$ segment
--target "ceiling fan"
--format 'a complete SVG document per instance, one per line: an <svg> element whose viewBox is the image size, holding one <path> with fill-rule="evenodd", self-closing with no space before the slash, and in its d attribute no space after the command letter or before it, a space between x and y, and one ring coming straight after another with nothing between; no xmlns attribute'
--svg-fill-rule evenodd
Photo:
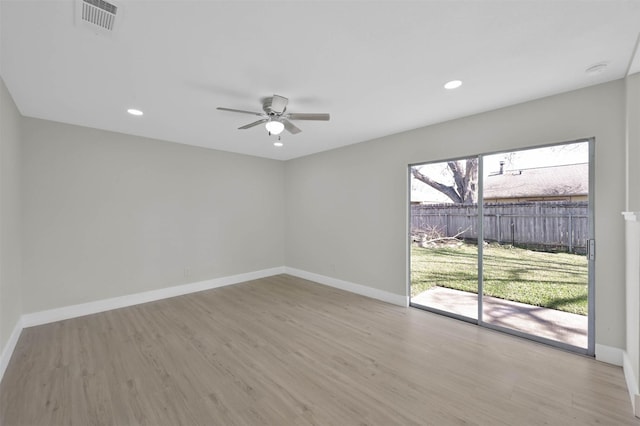
<svg viewBox="0 0 640 426"><path fill-rule="evenodd" d="M286 109L288 102L287 98L275 94L271 97L265 98L262 105L263 112L255 112L230 108L218 107L218 110L249 114L261 117L259 120L240 127L237 129L248 129L264 123L266 128L270 135L278 135L285 129L292 134L297 134L303 131L293 124L290 120L302 120L329 121L331 115L327 113L287 113Z"/></svg>

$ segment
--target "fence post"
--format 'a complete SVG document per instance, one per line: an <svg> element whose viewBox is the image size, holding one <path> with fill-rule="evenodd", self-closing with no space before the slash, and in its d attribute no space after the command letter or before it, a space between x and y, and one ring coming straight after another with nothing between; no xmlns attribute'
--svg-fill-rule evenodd
<svg viewBox="0 0 640 426"><path fill-rule="evenodd" d="M449 214L447 213L445 213L446 226L445 233L446 237L449 237Z"/></svg>
<svg viewBox="0 0 640 426"><path fill-rule="evenodd" d="M515 223L513 217L510 222L511 238L511 244L514 248L515 246Z"/></svg>
<svg viewBox="0 0 640 426"><path fill-rule="evenodd" d="M500 214L498 213L496 213L496 218L497 236L498 244L501 244L501 231Z"/></svg>
<svg viewBox="0 0 640 426"><path fill-rule="evenodd" d="M573 253L573 236L572 223L572 219L573 217L571 213L569 215L568 231L569 233L568 237L569 239L569 249L568 247L569 253Z"/></svg>

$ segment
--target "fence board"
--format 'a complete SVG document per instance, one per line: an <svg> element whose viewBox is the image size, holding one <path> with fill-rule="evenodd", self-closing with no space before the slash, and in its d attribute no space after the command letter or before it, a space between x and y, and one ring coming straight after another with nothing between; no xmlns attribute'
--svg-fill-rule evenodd
<svg viewBox="0 0 640 426"><path fill-rule="evenodd" d="M484 203L484 217L483 222L485 241L551 251L562 251L585 254L588 235L588 202L535 201L534 202L500 203ZM458 234L460 238L477 241L478 233L477 204L464 205L460 204L437 204L433 205L411 205L411 233L418 234L436 230L443 236L452 237Z"/></svg>

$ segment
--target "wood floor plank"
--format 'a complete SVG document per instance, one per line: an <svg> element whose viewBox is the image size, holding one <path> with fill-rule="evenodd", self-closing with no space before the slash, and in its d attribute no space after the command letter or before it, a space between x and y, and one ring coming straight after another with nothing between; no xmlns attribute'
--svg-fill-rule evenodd
<svg viewBox="0 0 640 426"><path fill-rule="evenodd" d="M0 425L248 425L263 424L284 425L515 425L640 425L633 416L621 369L584 357L411 308L403 308L288 276L278 276L26 329L21 336L0 387Z"/></svg>

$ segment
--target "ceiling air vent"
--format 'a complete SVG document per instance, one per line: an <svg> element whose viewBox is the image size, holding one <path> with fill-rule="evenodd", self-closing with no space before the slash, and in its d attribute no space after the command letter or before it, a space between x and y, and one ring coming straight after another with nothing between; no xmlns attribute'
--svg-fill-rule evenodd
<svg viewBox="0 0 640 426"><path fill-rule="evenodd" d="M92 28L96 31L104 33L110 33L114 30L116 23L116 16L121 10L117 3L111 1L99 0L76 0L76 16L77 22L85 26Z"/></svg>
<svg viewBox="0 0 640 426"><path fill-rule="evenodd" d="M82 19L90 23L101 27L108 30L113 30L113 28L118 7L103 0L83 0L82 9Z"/></svg>

